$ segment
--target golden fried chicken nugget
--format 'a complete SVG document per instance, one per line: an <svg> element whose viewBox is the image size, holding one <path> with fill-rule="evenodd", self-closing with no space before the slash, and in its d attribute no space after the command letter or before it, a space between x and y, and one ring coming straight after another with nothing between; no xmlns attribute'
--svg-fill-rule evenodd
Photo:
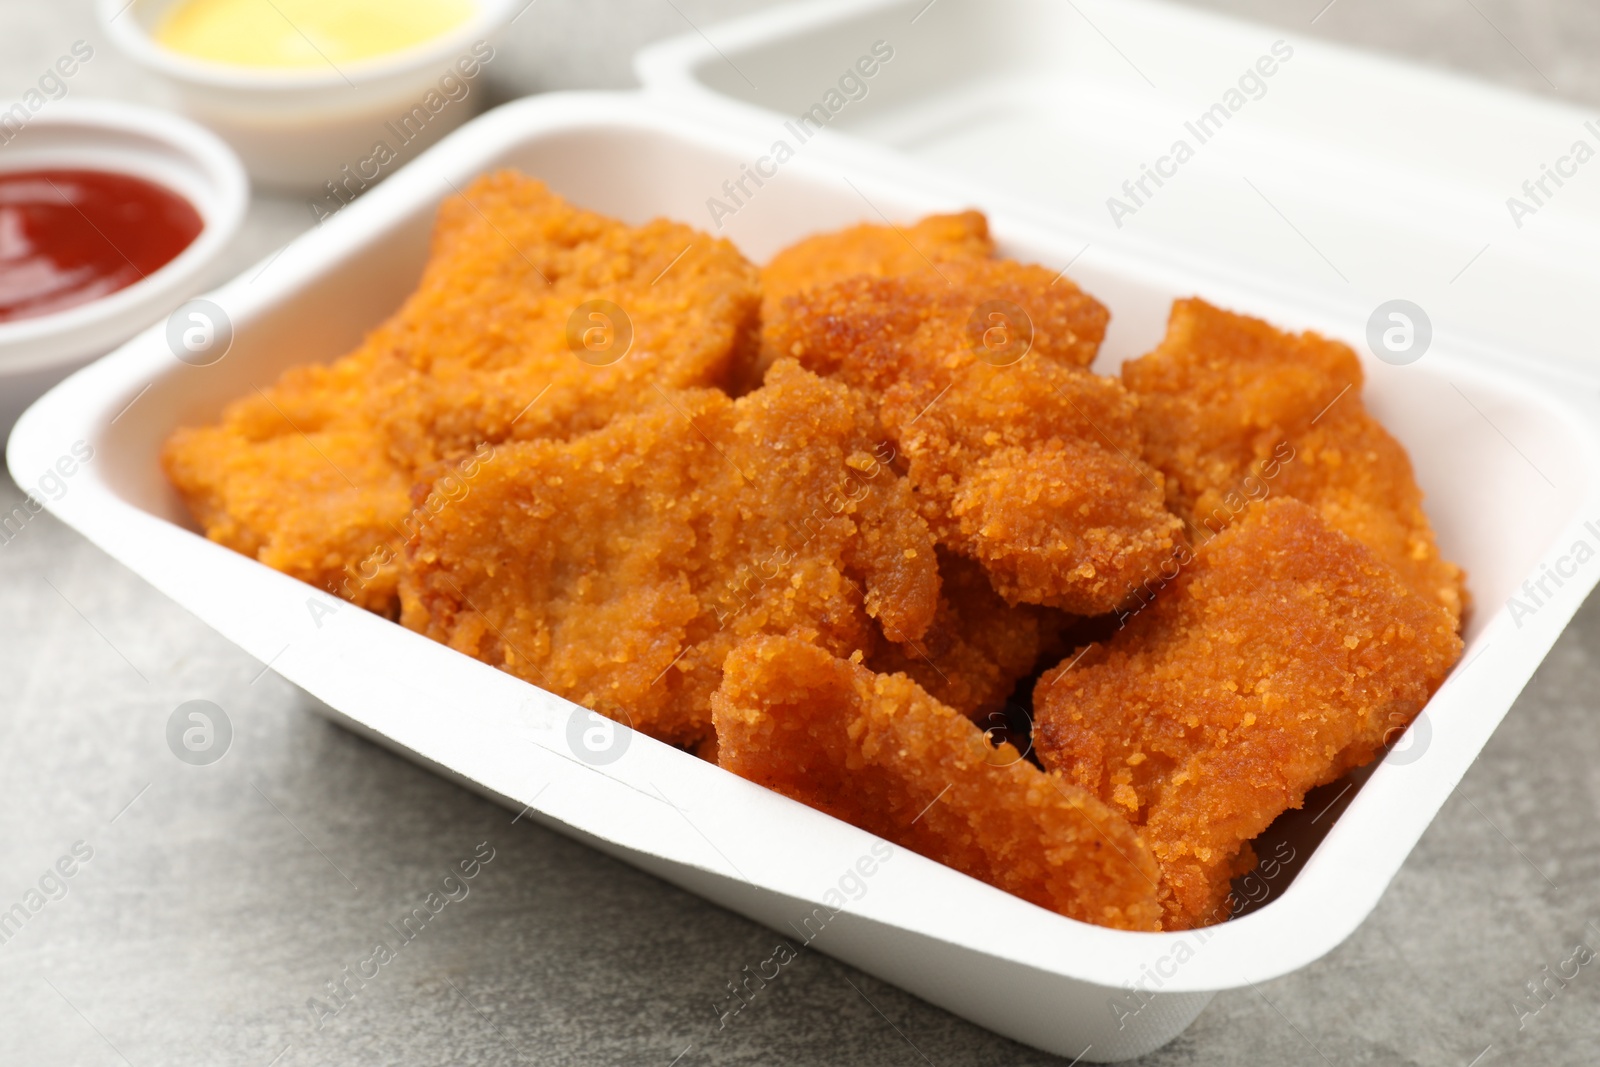
<svg viewBox="0 0 1600 1067"><path fill-rule="evenodd" d="M778 252L761 272L763 338L759 353L742 372L734 388L744 390L758 385L767 368L784 354L776 344L768 342L770 325L783 320L782 300L803 291L859 275L877 277L905 275L939 270L939 264L960 260L987 260L993 256L994 247L984 214L970 210L961 213L929 216L909 226L863 224L808 237Z"/></svg>
<svg viewBox="0 0 1600 1067"><path fill-rule="evenodd" d="M397 439L414 433L414 465L471 451L479 442L564 437L599 427L663 389L722 385L736 355L757 341L759 273L730 243L664 218L635 226L575 208L539 183L510 170L482 177L442 205L433 253L417 292L367 346L424 374L422 394L395 400L389 419Z"/></svg>
<svg viewBox="0 0 1600 1067"><path fill-rule="evenodd" d="M1086 368L1094 361L1109 322L1109 311L1070 280L1041 267L1012 260L955 260L940 263L937 270L883 277L857 276L818 281L805 291L783 296L763 317L763 345L774 358L792 356L821 373L842 374L856 386L881 391L914 370L946 362L950 371L983 359L1002 366L1028 351L1055 362Z"/></svg>
<svg viewBox="0 0 1600 1067"><path fill-rule="evenodd" d="M664 389L720 385L757 343L758 274L729 243L663 219L635 227L575 208L532 179L506 170L483 177L441 205L429 259L416 292L354 351L331 365L299 367L228 406L217 425L176 431L164 450L163 465L210 538L382 613L394 611L398 552L414 526L423 519L407 495L420 470L442 462L462 463L484 443L570 436L599 427Z"/></svg>
<svg viewBox="0 0 1600 1067"><path fill-rule="evenodd" d="M1212 535L1228 523L1248 499L1283 493L1312 505L1331 525L1373 549L1423 595L1443 603L1459 620L1465 596L1462 570L1440 557L1406 450L1366 411L1361 398L1363 375L1359 361L1349 346L1312 334L1286 334L1259 320L1222 311L1196 298L1175 302L1166 337L1156 350L1123 366L1123 383L1139 397L1146 458L1168 476L1169 506L1189 522L1196 541Z"/></svg>
<svg viewBox="0 0 1600 1067"><path fill-rule="evenodd" d="M761 271L764 304L774 311L781 298L856 275L895 276L934 270L937 264L954 260L984 260L993 257L994 247L984 214L971 210L960 213L930 216L904 227L868 223L808 237L778 252Z"/></svg>
<svg viewBox="0 0 1600 1067"><path fill-rule="evenodd" d="M360 412L366 380L364 369L348 359L329 365L292 368L274 385L229 404L219 425L177 429L162 449L162 467L208 538L376 612L388 614L394 609L394 552L383 547L399 539L398 528L411 510L409 472L388 453L379 430Z"/></svg>
<svg viewBox="0 0 1600 1067"><path fill-rule="evenodd" d="M1159 930L1158 869L1136 831L1092 794L1025 761L1010 745L991 747L980 730L902 675L880 675L809 644L775 636L741 644L727 659L722 686L713 697L719 764L742 776L1050 910L1083 921L1124 929Z"/></svg>
<svg viewBox="0 0 1600 1067"><path fill-rule="evenodd" d="M787 360L773 368L764 387L736 401L713 389L659 394L655 404L570 441L516 442L498 446L456 498L419 529L408 549L401 585L404 625L672 744L696 747L711 734L710 703L728 651L750 635L780 633L815 642L842 655L871 650L878 620L887 628L919 638L934 617L939 581L932 537L914 509L908 485L871 454L883 439L873 416L845 386L817 378Z"/></svg>
<svg viewBox="0 0 1600 1067"><path fill-rule="evenodd" d="M879 674L904 673L940 702L955 709L985 728L1004 722L1004 709L1018 682L1032 671L1045 647L1067 624L1066 617L1052 610L1031 605L1009 606L995 591L979 565L942 548L938 554L941 583L938 610L926 634L918 641L896 642L890 633L867 658L867 667Z"/></svg>
<svg viewBox="0 0 1600 1067"><path fill-rule="evenodd" d="M1369 761L1418 714L1460 654L1462 644L1448 610L1414 590L1377 554L1329 525L1310 507L1287 497L1256 504L1195 554L1167 589L1105 644L1043 676L1035 689L1035 745L1042 762L1122 812L1140 830L1162 867L1167 928L1203 925L1227 917L1228 886L1242 848L1285 810L1301 806L1305 792Z"/></svg>
<svg viewBox="0 0 1600 1067"><path fill-rule="evenodd" d="M1166 510L1162 477L1140 458L1141 440L1134 401L1116 380L1087 372L1107 323L1103 307L1041 268L998 260L987 264L946 264L953 285L936 276L848 280L789 299L783 321L768 328L784 352L817 372L838 378L876 398L884 425L896 444L927 520L942 544L980 563L1007 602L1042 604L1085 616L1109 612L1173 555L1182 523ZM1000 314L1007 325L996 326L989 313ZM998 340L1000 354L985 345Z"/></svg>

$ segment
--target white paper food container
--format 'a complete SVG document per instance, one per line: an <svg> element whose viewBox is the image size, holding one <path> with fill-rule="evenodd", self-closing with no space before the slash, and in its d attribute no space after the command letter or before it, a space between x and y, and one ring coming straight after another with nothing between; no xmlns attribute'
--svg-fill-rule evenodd
<svg viewBox="0 0 1600 1067"><path fill-rule="evenodd" d="M1421 304L1441 328L1495 340L1519 358L1554 358L1600 384L1592 311L1600 272L1600 155L1578 163L1575 142L1600 152L1600 113L1328 43L1310 35L1311 8L1299 26L1257 25L1158 0L828 0L774 8L650 46L634 62L648 92L713 116L765 115L772 126L815 105L878 40L895 54L828 122L828 132L918 159L1057 212L1097 247L1103 237L1137 235L1212 263L1228 263L1332 294L1357 294L1369 309L1395 297ZM1159 165L1168 175L1130 196L1123 186ZM1108 202L1114 195L1135 212L1113 220ZM1225 110L1199 133L1190 128L1219 104ZM1180 139L1194 151L1180 166L1171 151ZM1240 98L1227 96L1253 70Z"/></svg>
<svg viewBox="0 0 1600 1067"><path fill-rule="evenodd" d="M579 204L638 223L661 213L707 228L706 199L744 165L770 152L770 142L682 117L643 97L562 94L511 104L474 121L278 257L212 294L236 328L232 351L211 367L179 363L156 327L57 387L20 420L7 456L17 483L30 488L81 440L95 450L49 509L179 603L370 736L542 822L770 926L793 942L830 893L862 887L814 941L824 951L1009 1037L1069 1057L1113 1061L1153 1050L1183 1030L1216 991L1283 975L1325 954L1361 922L1600 574L1600 560L1561 565L1564 585L1515 623L1503 605L1529 575L1568 556L1576 541L1599 547L1600 449L1596 405L1564 381L1511 370L1509 358L1443 339L1411 367L1368 362L1367 402L1410 450L1446 555L1466 565L1476 601L1463 665L1432 701L1403 758L1397 749L1311 837L1301 837L1298 875L1265 907L1204 933L1142 934L1069 921L900 848L879 863L871 836L639 734L613 763L579 759L587 712L199 537L157 466L158 448L173 426L213 419L223 404L302 361L337 357L395 308L418 279L437 203L487 169L515 165ZM758 261L802 235L848 223L974 205L987 209L1005 253L1061 267L1082 247L1082 235L1051 228L995 198L869 154L812 159L804 148L731 218L723 231ZM1359 341L1366 322L1235 278L1204 274L1149 248L1108 244L1075 277L1114 311L1102 370L1146 349L1161 335L1171 298L1192 293L1284 323ZM1154 994L1128 1000L1134 982Z"/></svg>

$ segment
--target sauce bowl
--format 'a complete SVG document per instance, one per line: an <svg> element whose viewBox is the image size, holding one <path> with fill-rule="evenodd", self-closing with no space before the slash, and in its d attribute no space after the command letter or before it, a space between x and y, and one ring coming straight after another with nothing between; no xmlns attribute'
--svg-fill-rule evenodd
<svg viewBox="0 0 1600 1067"><path fill-rule="evenodd" d="M242 223L249 201L249 181L235 154L213 134L187 120L156 110L117 102L65 101L51 104L0 149L0 173L64 169L100 170L143 178L163 186L187 200L201 216L202 230L178 256L133 284L86 303L41 316L0 322L0 433L8 432L17 415L46 389L74 369L111 350L216 281L218 261Z"/></svg>
<svg viewBox="0 0 1600 1067"><path fill-rule="evenodd" d="M250 67L199 59L162 46L155 38L155 31L177 0L98 0L98 18L105 32L121 51L165 83L177 108L213 129L234 147L257 183L288 191L349 190L348 198L457 126L479 109L485 97L480 75L495 53L487 39L516 16L527 0L476 0L476 11L463 23L416 46L377 57L307 69ZM388 153L374 152L380 142L390 147Z"/></svg>

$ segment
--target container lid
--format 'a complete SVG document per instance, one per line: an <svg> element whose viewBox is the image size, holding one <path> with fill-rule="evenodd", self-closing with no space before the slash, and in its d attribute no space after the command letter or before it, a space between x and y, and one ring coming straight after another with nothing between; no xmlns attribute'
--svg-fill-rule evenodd
<svg viewBox="0 0 1600 1067"><path fill-rule="evenodd" d="M1238 21L1154 0L829 0L778 8L651 46L635 57L636 72L650 92L723 118L823 131L811 152L843 137L898 153L1005 192L1053 215L1082 235L1084 260L1093 260L1102 238L1145 239L1208 264L1262 276L1323 306L1378 319L1381 306L1400 298L1419 306L1434 334L1493 345L1600 385L1590 309L1600 272L1600 120L1574 106L1308 39L1298 31Z"/></svg>

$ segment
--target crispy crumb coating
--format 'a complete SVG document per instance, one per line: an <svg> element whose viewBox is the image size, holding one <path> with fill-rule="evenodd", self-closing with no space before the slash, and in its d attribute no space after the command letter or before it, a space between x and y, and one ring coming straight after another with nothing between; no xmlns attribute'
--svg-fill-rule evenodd
<svg viewBox="0 0 1600 1067"><path fill-rule="evenodd" d="M880 674L905 673L935 699L985 727L1003 721L1003 710L1018 681L1032 671L1047 643L1066 626L1066 618L1053 610L1029 605L1009 606L993 589L981 568L971 561L940 548L938 555L941 583L938 610L926 634L919 641L898 643L886 638L867 659L867 667Z"/></svg>
<svg viewBox="0 0 1600 1067"><path fill-rule="evenodd" d="M1168 928L1202 925L1227 917L1228 884L1243 846L1285 810L1300 807L1306 791L1369 761L1419 713L1460 654L1462 644L1448 610L1414 591L1381 557L1329 525L1311 508L1286 496L1256 504L1194 556L1165 591L1105 644L1043 676L1035 689L1035 746L1043 762L1124 813L1141 831L1162 866Z"/></svg>
<svg viewBox="0 0 1600 1067"><path fill-rule="evenodd" d="M365 378L362 368L347 360L332 365L291 368L275 385L238 399L226 407L219 425L174 430L162 450L162 466L207 537L289 575L331 591L380 614L392 611L394 590L393 554L375 554L375 549L398 536L393 528L409 514L411 478L388 454L374 425L359 413Z"/></svg>
<svg viewBox="0 0 1600 1067"><path fill-rule="evenodd" d="M1139 930L1158 930L1161 912L1156 896L1158 869L1136 831L1089 792L1029 764L1010 746L991 747L980 730L902 675L881 675L808 644L785 638L759 638L740 645L727 660L722 686L713 698L720 765L758 783L1062 915L1106 926Z"/></svg>
<svg viewBox="0 0 1600 1067"><path fill-rule="evenodd" d="M855 275L892 276L934 271L936 264L957 260L987 260L995 254L985 215L971 210L954 214L929 216L904 227L874 224L862 224L808 237L778 252L760 273L765 307L775 312L782 298Z"/></svg>
<svg viewBox="0 0 1600 1067"><path fill-rule="evenodd" d="M939 581L932 537L911 505L909 486L871 454L882 438L874 418L842 384L824 381L786 361L774 367L764 387L736 401L713 389L662 393L654 404L571 441L517 442L497 447L456 500L421 527L409 546L401 586L403 624L545 688L677 745L697 746L711 733L709 696L720 682L723 659L741 639L776 632L815 642L842 655L871 651L878 621L886 628L920 637L935 615Z"/></svg>
<svg viewBox="0 0 1600 1067"><path fill-rule="evenodd" d="M839 278L784 297L763 321L763 343L776 357L791 356L821 373L842 376L858 387L881 391L918 369L925 375L942 366L946 375L976 362L989 322L978 310L988 302L1007 302L1023 310L1031 340L1030 351L1058 363L1087 368L1095 359L1110 319L1106 308L1070 281L1042 267L1011 260L949 260L932 270L884 277L859 276ZM1008 320L1003 327L1014 332L1022 328Z"/></svg>
<svg viewBox="0 0 1600 1067"><path fill-rule="evenodd" d="M175 431L162 453L165 469L210 538L379 612L394 611L398 553L417 518L408 492L421 469L469 457L482 443L566 437L594 429L656 395L653 389L719 385L757 343L758 273L729 243L663 219L635 227L575 208L532 179L506 170L480 178L441 205L423 278L401 308L348 355L329 365L297 367L228 406L217 424ZM625 310L633 338L625 358L602 367L600 354L580 360L568 341L569 320L580 304L605 299ZM578 342L606 343L605 324L580 317Z"/></svg>
<svg viewBox="0 0 1600 1067"><path fill-rule="evenodd" d="M1168 475L1169 506L1191 523L1198 541L1224 526L1253 492L1289 495L1315 507L1331 525L1370 547L1420 592L1444 605L1459 619L1464 609L1464 576L1458 566L1441 559L1405 449L1366 411L1361 398L1363 375L1358 358L1348 346L1313 334L1286 334L1259 320L1222 311L1196 298L1175 302L1166 337L1156 350L1123 366L1123 383L1140 398L1146 458Z"/></svg>
<svg viewBox="0 0 1600 1067"><path fill-rule="evenodd" d="M767 324L767 337L810 369L844 381L878 399L882 421L899 449L924 515L942 545L979 562L1007 602L1043 604L1084 616L1108 612L1173 555L1183 524L1166 510L1162 476L1142 460L1136 403L1116 380L1087 372L1105 330L1106 311L1074 286L1040 267L999 261L944 264L944 274L882 279L854 278L786 300L782 322ZM1022 308L1032 323L1032 348L1000 366L979 354L988 320L974 312L992 300Z"/></svg>
<svg viewBox="0 0 1600 1067"><path fill-rule="evenodd" d="M761 271L763 339L759 352L734 385L741 391L758 385L767 368L786 353L770 338L767 325L783 321L782 303L787 297L857 275L877 277L907 275L936 270L941 263L960 260L988 260L995 252L985 215L971 210L960 213L928 216L908 226L864 224L810 236L778 252Z"/></svg>
<svg viewBox="0 0 1600 1067"><path fill-rule="evenodd" d="M530 178L502 170L441 204L422 281L398 311L340 360L295 367L226 407L216 424L174 431L161 454L166 472L209 538L763 784L1066 916L1125 929L1186 929L1227 918L1228 881L1253 863L1249 841L1312 788L1370 760L1417 714L1461 652L1462 571L1440 558L1405 451L1363 408L1361 365L1346 345L1179 300L1163 344L1110 379L1089 372L1109 321L1101 304L1047 269L998 259L981 213L932 216L907 227L864 225L799 241L758 272L730 243L663 219L635 226L576 209ZM1002 744L1007 698L1040 661L1062 660L1036 687L1034 741L1047 773ZM591 300L620 306L626 320L574 313ZM630 335L625 357L611 361L605 344Z"/></svg>

